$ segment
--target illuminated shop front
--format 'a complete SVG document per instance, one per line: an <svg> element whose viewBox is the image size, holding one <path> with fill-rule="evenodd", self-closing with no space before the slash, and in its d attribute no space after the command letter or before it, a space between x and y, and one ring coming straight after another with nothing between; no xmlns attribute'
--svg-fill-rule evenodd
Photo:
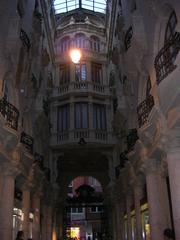
<svg viewBox="0 0 180 240"><path fill-rule="evenodd" d="M143 240L150 240L150 229L149 216L148 205L147 203L141 206L141 212L142 226L142 230ZM132 239L135 240L136 240L136 225L135 210L132 210L131 213L131 218L132 234ZM127 237L127 230L128 232L127 225L127 215L125 215L124 219L125 235L125 239L129 239Z"/></svg>
<svg viewBox="0 0 180 240"><path fill-rule="evenodd" d="M13 210L13 239L15 239L18 231L22 230L23 217L23 213L21 209L15 208Z"/></svg>
<svg viewBox="0 0 180 240"><path fill-rule="evenodd" d="M17 235L17 232L22 230L23 227L24 215L22 210L18 208L14 208L13 211L13 239L15 239ZM33 228L33 217L34 217L32 213L30 213L29 216L29 238L32 238L33 236L32 232Z"/></svg>
<svg viewBox="0 0 180 240"><path fill-rule="evenodd" d="M70 234L71 238L75 239L74 238L80 239L80 228L78 227L71 227L70 230Z"/></svg>

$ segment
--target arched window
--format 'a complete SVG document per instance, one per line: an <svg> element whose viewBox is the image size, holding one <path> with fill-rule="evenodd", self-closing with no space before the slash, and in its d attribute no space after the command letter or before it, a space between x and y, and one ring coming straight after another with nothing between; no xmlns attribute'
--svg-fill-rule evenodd
<svg viewBox="0 0 180 240"><path fill-rule="evenodd" d="M175 31L177 23L177 19L175 11L173 11L170 16L167 23L166 28L165 35L165 39L164 40L166 45L166 42L172 39L175 34L176 31Z"/></svg>
<svg viewBox="0 0 180 240"><path fill-rule="evenodd" d="M100 42L99 38L95 36L91 36L90 39L90 44L91 50L99 52L100 50Z"/></svg>
<svg viewBox="0 0 180 240"><path fill-rule="evenodd" d="M75 46L78 48L86 48L86 38L84 34L83 33L79 33L75 35Z"/></svg>
<svg viewBox="0 0 180 240"><path fill-rule="evenodd" d="M70 37L67 36L65 37L61 40L61 51L62 53L68 51L70 47Z"/></svg>

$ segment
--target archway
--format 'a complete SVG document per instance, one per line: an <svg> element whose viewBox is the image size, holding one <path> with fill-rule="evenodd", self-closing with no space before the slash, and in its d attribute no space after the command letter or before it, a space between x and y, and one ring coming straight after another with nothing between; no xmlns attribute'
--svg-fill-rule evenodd
<svg viewBox="0 0 180 240"><path fill-rule="evenodd" d="M100 240L105 238L107 226L106 227L107 222L106 215L106 209L104 203L104 199L103 188L100 182L95 178L91 176L78 176L73 179L68 186L66 204L64 208L64 236L66 239L83 240Z"/></svg>

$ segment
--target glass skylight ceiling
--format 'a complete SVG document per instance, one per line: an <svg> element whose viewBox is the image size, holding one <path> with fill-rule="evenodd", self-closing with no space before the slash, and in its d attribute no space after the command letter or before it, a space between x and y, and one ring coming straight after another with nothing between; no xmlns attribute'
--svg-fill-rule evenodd
<svg viewBox="0 0 180 240"><path fill-rule="evenodd" d="M106 5L106 0L54 0L55 14L68 12L75 9L80 8L82 8L94 11L94 12L98 12L105 13Z"/></svg>

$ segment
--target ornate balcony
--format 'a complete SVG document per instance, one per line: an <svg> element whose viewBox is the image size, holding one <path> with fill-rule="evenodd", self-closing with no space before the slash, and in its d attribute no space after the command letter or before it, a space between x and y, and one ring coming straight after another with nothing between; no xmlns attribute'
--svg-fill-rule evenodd
<svg viewBox="0 0 180 240"><path fill-rule="evenodd" d="M83 92L90 92L98 94L107 95L109 95L110 94L109 89L109 87L105 85L99 83L95 83L84 81L79 81L75 82L72 82L66 83L60 86L61 87L54 88L53 92L53 96L56 97L62 96L66 94L72 93Z"/></svg>
<svg viewBox="0 0 180 240"><path fill-rule="evenodd" d="M142 102L141 102L137 108L138 119L139 127L142 127L146 122L147 124L148 118L148 117L154 105L154 99L152 95L150 95Z"/></svg>
<svg viewBox="0 0 180 240"><path fill-rule="evenodd" d="M176 67L176 65L174 63L177 55L180 49L180 33L176 32L174 35L165 45L159 52L155 59L155 64L154 62L156 73L156 79L158 84L172 72Z"/></svg>
<svg viewBox="0 0 180 240"><path fill-rule="evenodd" d="M7 123L6 123L8 127L12 128L12 129L16 130L18 129L18 125L19 113L18 109L7 101L5 98L2 98L0 101L0 112L3 116Z"/></svg>
<svg viewBox="0 0 180 240"><path fill-rule="evenodd" d="M92 143L99 144L97 143L104 144L113 144L113 140L112 135L111 133L103 130L89 129L75 129L73 130L72 130L61 132L52 133L51 140L51 145L54 146L68 144L74 144L81 143L79 142L83 139L86 143Z"/></svg>
<svg viewBox="0 0 180 240"><path fill-rule="evenodd" d="M34 141L32 137L24 132L23 133L22 131L21 136L20 142L23 143L23 144L27 150L28 152L32 154L33 152L33 143Z"/></svg>

